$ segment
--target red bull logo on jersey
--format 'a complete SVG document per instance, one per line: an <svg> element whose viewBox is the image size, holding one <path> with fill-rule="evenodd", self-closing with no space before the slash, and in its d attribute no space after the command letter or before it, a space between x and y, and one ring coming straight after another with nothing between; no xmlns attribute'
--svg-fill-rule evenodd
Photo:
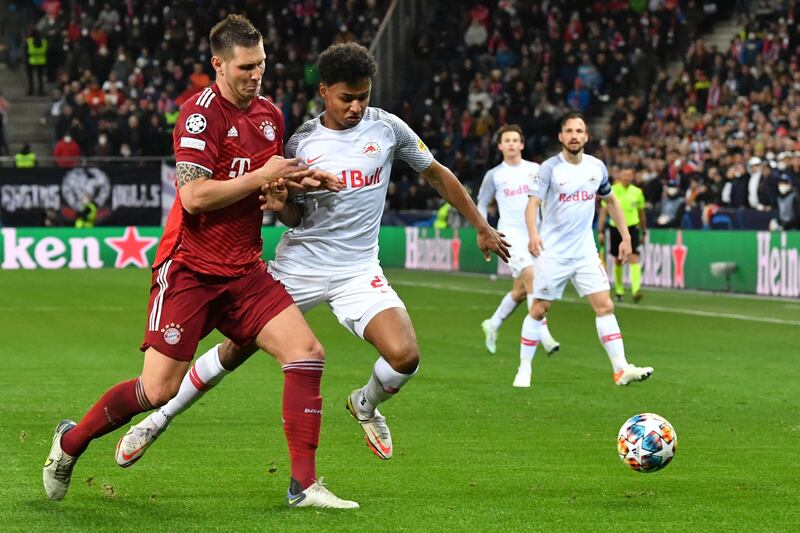
<svg viewBox="0 0 800 533"><path fill-rule="evenodd" d="M380 145L375 142L371 141L362 148L361 154L371 158L377 158L381 153L381 149Z"/></svg>
<svg viewBox="0 0 800 533"><path fill-rule="evenodd" d="M579 190L572 194L560 193L558 198L559 202L566 202L589 201L595 201L595 193L583 190Z"/></svg>
<svg viewBox="0 0 800 533"><path fill-rule="evenodd" d="M340 173L344 186L348 188L355 189L379 184L381 181L381 175L382 167L378 166L372 174L367 174L359 170L344 170Z"/></svg>
<svg viewBox="0 0 800 533"><path fill-rule="evenodd" d="M515 188L504 188L503 190L505 197L512 197L520 195L528 195L531 191L527 184L523 184Z"/></svg>

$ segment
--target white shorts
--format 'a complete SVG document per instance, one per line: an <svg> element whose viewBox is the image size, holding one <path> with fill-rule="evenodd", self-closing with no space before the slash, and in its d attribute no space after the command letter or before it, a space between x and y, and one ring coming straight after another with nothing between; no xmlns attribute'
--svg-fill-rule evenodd
<svg viewBox="0 0 800 533"><path fill-rule="evenodd" d="M530 253L528 249L528 241L520 239L518 240L509 240L510 244L512 245L510 249L510 258L508 264L510 270L513 278L519 278L525 268L532 267L534 266L533 256Z"/></svg>
<svg viewBox="0 0 800 533"><path fill-rule="evenodd" d="M281 269L275 261L269 261L269 272L283 284L303 314L323 302L328 303L339 322L352 333L362 338L368 324L377 314L386 309L398 307L405 309L405 305L390 285L379 265L375 264L367 265L361 270L329 274L294 274Z"/></svg>
<svg viewBox="0 0 800 533"><path fill-rule="evenodd" d="M567 281L571 281L581 297L594 293L610 290L608 276L598 256L592 255L584 258L570 259L564 259L542 256L535 258L534 298L549 301L560 299L563 294Z"/></svg>

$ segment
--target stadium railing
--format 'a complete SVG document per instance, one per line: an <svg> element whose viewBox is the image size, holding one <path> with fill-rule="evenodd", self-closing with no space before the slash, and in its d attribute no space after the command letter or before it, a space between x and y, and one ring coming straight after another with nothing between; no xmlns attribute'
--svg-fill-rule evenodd
<svg viewBox="0 0 800 533"><path fill-rule="evenodd" d="M371 97L373 105L389 109L396 102L404 87L403 83L396 82L405 76L404 58L410 49L408 45L423 15L423 0L393 0L370 47L370 51L374 56L379 66L378 72L373 84Z"/></svg>

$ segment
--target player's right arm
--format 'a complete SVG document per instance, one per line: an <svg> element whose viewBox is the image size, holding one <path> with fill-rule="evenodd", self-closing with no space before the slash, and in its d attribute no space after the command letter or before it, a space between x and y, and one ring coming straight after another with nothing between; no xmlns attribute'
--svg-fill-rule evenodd
<svg viewBox="0 0 800 533"><path fill-rule="evenodd" d="M544 248L543 243L538 231L537 222L541 203L541 199L535 196L530 196L528 202L525 213L529 236L529 251L534 257L538 257L541 252Z"/></svg>
<svg viewBox="0 0 800 533"><path fill-rule="evenodd" d="M311 174L298 158L286 159L280 156L273 156L260 168L233 179L223 180L214 180L211 172L202 166L179 161L176 165L176 177L181 203L185 210L191 214L197 214L226 207L261 189L263 185L280 179L297 181Z"/></svg>
<svg viewBox="0 0 800 533"><path fill-rule="evenodd" d="M494 173L493 169L486 173L480 187L477 199L477 207L480 214L487 219L488 207L495 196Z"/></svg>
<svg viewBox="0 0 800 533"><path fill-rule="evenodd" d="M599 212L598 219L598 241L601 246L605 243L605 226L607 221L608 215L608 210L605 202L601 202L601 208Z"/></svg>
<svg viewBox="0 0 800 533"><path fill-rule="evenodd" d="M529 198L525 213L526 223L529 235L529 251L534 257L538 257L541 252L544 248L543 242L538 230L539 211L543 200L549 188L552 172L552 168L547 160L540 167L530 186Z"/></svg>

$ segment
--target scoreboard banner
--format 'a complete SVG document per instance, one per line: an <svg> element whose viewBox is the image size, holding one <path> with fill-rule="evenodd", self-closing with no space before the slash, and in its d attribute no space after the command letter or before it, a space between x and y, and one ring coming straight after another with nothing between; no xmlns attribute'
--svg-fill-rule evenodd
<svg viewBox="0 0 800 533"><path fill-rule="evenodd" d="M648 287L726 291L795 298L800 297L800 232L697 231L651 230L645 237L640 254L643 267L642 285ZM162 228L129 226L86 229L64 228L30 228L8 227L0 228L0 268L4 270L69 268L73 269L122 268L131 267L150 268ZM494 256L487 263L476 246L476 231L471 228L436 230L429 227L381 227L379 242L379 258L383 266L416 270L470 272L503 275L508 268ZM272 259L279 239L286 227L263 227L264 259ZM726 263L725 272L711 266L717 263Z"/></svg>
<svg viewBox="0 0 800 533"><path fill-rule="evenodd" d="M159 163L135 166L58 168L4 169L0 187L0 221L4 227L71 226L90 200L94 203L97 209L95 224L99 226L157 225L161 224L161 168Z"/></svg>

